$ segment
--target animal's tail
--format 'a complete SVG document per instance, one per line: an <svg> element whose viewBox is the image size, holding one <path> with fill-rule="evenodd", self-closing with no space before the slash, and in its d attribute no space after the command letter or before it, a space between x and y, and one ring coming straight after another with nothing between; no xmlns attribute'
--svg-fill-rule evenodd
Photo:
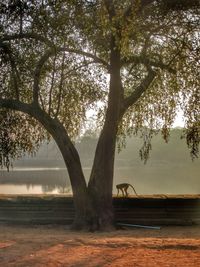
<svg viewBox="0 0 200 267"><path fill-rule="evenodd" d="M137 196L137 193L134 187L130 184L129 185L134 191Z"/></svg>

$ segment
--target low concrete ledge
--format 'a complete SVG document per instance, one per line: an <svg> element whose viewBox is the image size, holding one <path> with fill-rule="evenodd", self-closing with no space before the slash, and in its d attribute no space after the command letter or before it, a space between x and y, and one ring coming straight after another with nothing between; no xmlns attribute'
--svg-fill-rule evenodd
<svg viewBox="0 0 200 267"><path fill-rule="evenodd" d="M200 195L142 195L138 196L133 196L126 198L113 196L113 203L116 221L123 223L127 223L149 225L185 225L200 224ZM25 223L48 224L68 224L72 223L75 214L72 196L62 195L0 195L0 223Z"/></svg>

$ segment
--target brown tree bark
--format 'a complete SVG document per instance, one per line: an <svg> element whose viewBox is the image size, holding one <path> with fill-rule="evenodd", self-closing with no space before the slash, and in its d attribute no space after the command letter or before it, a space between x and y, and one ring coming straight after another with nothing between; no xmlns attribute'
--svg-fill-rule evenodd
<svg viewBox="0 0 200 267"><path fill-rule="evenodd" d="M52 136L57 144L62 154L65 164L67 168L72 188L74 205L75 209L75 218L73 223L72 228L78 230L84 229L87 230L91 230L91 219L94 215L93 207L89 198L88 191L85 178L83 172L78 152L68 136L67 132L61 123L56 119L52 119L47 113L43 112L40 108L36 108L36 112L35 116L43 125Z"/></svg>
<svg viewBox="0 0 200 267"><path fill-rule="evenodd" d="M90 178L88 186L89 195L92 200L93 207L96 212L96 217L94 223L94 228L102 230L108 230L113 228L114 224L114 218L112 200L113 177L114 173L114 161L115 155L116 139L122 103L123 99L123 95L121 83L120 70L120 52L116 49L115 44L115 39L111 40L110 71L110 84L108 100L108 104L104 126L99 139L96 150L95 155L94 161Z"/></svg>

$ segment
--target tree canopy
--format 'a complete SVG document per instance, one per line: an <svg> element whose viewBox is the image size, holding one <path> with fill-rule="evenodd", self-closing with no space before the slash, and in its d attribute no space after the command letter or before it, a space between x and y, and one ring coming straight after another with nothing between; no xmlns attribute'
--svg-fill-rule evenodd
<svg viewBox="0 0 200 267"><path fill-rule="evenodd" d="M150 143L147 141L156 130L161 129L166 141L179 107L184 111L186 134L187 141L193 156L197 156L199 137L199 117L200 113L199 90L199 16L198 1L114 1L111 6L108 1L36 1L14 0L1 2L0 9L1 17L0 24L0 54L1 58L0 91L0 103L1 107L15 108L11 101L29 103L39 102L40 107L53 118L57 118L62 122L68 133L73 138L78 135L87 118L86 114L88 110L94 109L98 110L97 120L102 124L107 104L108 92L108 77L110 70L109 60L111 36L116 36L115 46L120 52L121 96L124 100L124 110L118 132L119 136L123 137L127 134L137 133L141 129L148 128L149 132L146 138L146 148L143 152L143 158L147 154ZM46 137L44 131L33 120L15 113L14 122L9 119L14 113L4 109L1 112L1 140L1 165L8 165L9 159L21 154L20 151L32 151L36 143ZM32 130L37 134L37 138L33 137Z"/></svg>
<svg viewBox="0 0 200 267"><path fill-rule="evenodd" d="M1 70L0 79L0 105L15 109L11 102L4 102L8 100L29 103L38 102L42 109L54 118L58 118L63 124L70 136L74 138L79 134L87 118L87 111L91 109L98 110L97 120L102 124L107 104L108 90L108 76L110 72L109 58L111 35L116 37L115 46L120 52L121 96L124 100L124 110L118 132L119 136L123 137L127 134L137 133L146 126L149 130L146 136L146 148L141 151L143 158L149 152L151 135L160 128L166 141L169 135L169 130L174 121L178 108L182 109L184 113L187 142L193 156L197 156L199 137L199 96L199 16L198 1L113 1L113 6L109 5L109 1L28 1L14 0L1 3L0 10L1 14L0 39ZM34 120L16 113L14 121L9 121L14 113L4 109L1 112L1 141L0 149L1 153L0 165L8 165L9 159L21 155L20 151L27 151L32 152L37 143L45 137L44 131L36 124ZM32 130L37 134L37 138L33 137Z"/></svg>
<svg viewBox="0 0 200 267"><path fill-rule="evenodd" d="M123 1L117 0L8 0L0 3L0 64L1 68L0 79L0 165L8 167L12 159L22 155L26 151L33 153L41 141L52 135L61 151L67 167L72 186L77 213L76 219L77 225L88 224L94 229L110 224L113 219L112 206L113 167L116 142L118 136L119 146L124 144L125 135L140 134L144 140L144 144L140 151L141 158L147 160L151 146L151 137L160 130L166 142L169 137L169 133L179 108L183 110L185 123L185 137L193 158L197 156L200 139L200 101L199 78L200 61L199 54L199 32L200 6L198 0L127 0ZM95 125L101 129L89 182L85 181L78 153L72 142L84 128L87 122L88 111L95 110Z"/></svg>

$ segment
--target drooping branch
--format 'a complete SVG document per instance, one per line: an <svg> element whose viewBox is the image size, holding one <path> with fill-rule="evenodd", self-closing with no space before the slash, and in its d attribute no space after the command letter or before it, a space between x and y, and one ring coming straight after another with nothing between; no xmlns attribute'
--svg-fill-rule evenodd
<svg viewBox="0 0 200 267"><path fill-rule="evenodd" d="M56 54L53 60L53 66L52 75L50 88L49 93L49 102L48 113L50 116L51 112L51 108L52 98L52 94L54 83L55 78L56 64Z"/></svg>
<svg viewBox="0 0 200 267"><path fill-rule="evenodd" d="M61 74L60 81L58 87L59 90L58 95L58 102L57 106L56 111L57 112L53 113L54 117L57 117L59 113L61 105L62 95L63 83L65 79L72 74L73 76L73 72L75 72L82 68L91 65L89 64L93 64L96 62L92 61L84 62L84 63L75 67L64 73L64 61L65 57L63 57L62 60L61 70Z"/></svg>
<svg viewBox="0 0 200 267"><path fill-rule="evenodd" d="M45 109L45 105L40 92L39 93L39 100L41 104L41 107L44 111Z"/></svg>
<svg viewBox="0 0 200 267"><path fill-rule="evenodd" d="M151 69L150 68L147 75L144 79L140 84L141 85L137 86L130 96L124 99L124 105L122 110L122 114L131 106L136 103L143 93L147 90L154 79L156 75L156 72Z"/></svg>
<svg viewBox="0 0 200 267"><path fill-rule="evenodd" d="M39 85L40 80L41 76L41 72L43 67L46 62L51 56L55 54L55 49L51 49L47 51L46 52L42 57L41 57L36 66L34 74L34 78L33 91L33 101L36 103L38 103L38 97L40 88Z"/></svg>
<svg viewBox="0 0 200 267"><path fill-rule="evenodd" d="M78 158L78 154L73 144L68 136L67 132L63 125L60 123L58 119L54 119L52 118L43 110L35 103L28 104L14 99L2 99L1 97L0 102L0 108L4 108L22 112L25 113L34 118L43 125L46 130L52 135L56 142L59 139L60 141L65 142L66 147L65 152L67 154L67 158L65 158L65 159L69 165L70 164L71 158L74 154ZM57 137L64 134L65 136L62 141ZM62 148L60 144L61 143L57 143L60 148Z"/></svg>
<svg viewBox="0 0 200 267"><path fill-rule="evenodd" d="M18 71L13 57L11 53L9 53L9 55L12 71L12 75L14 86L16 97L16 99L19 99L20 95L18 83L20 80Z"/></svg>
<svg viewBox="0 0 200 267"><path fill-rule="evenodd" d="M92 59L97 63L100 63L109 69L109 67L108 63L104 60L91 53L81 50L70 48L64 47L66 48L60 48L56 47L54 43L43 37L37 34L33 33L24 33L24 34L6 35L3 36L0 40L0 42L8 41L12 40L21 39L34 39L40 41L44 43L50 47L54 48L54 50L58 52L60 51L64 51L80 55L85 56Z"/></svg>
<svg viewBox="0 0 200 267"><path fill-rule="evenodd" d="M45 52L38 62L35 69L34 76L33 95L33 101L37 103L38 103L38 96L40 89L39 84L41 76L41 72L44 65L49 58L54 55L60 52L64 52L73 53L84 56L90 58L92 58L94 63L98 63L103 64L106 69L109 70L110 68L107 62L90 53L84 51L66 48L67 47L62 47L64 48L52 48Z"/></svg>
<svg viewBox="0 0 200 267"><path fill-rule="evenodd" d="M8 44L2 43L0 43L0 47L2 47L4 51L8 56L10 63L12 71L12 76L14 88L16 96L16 99L19 99L19 89L18 82L20 81L20 77L17 69L16 63L12 54L12 52Z"/></svg>
<svg viewBox="0 0 200 267"><path fill-rule="evenodd" d="M64 76L64 66L65 58L65 54L63 54L62 61L61 70L61 74L59 86L58 99L57 109L55 115L55 117L57 117L60 109L61 101L61 95L63 86Z"/></svg>
<svg viewBox="0 0 200 267"><path fill-rule="evenodd" d="M34 33L21 33L23 34L4 35L0 38L0 42L2 43L3 42L15 40L20 39L34 39L41 42L45 44L53 50L59 52L64 51L87 57L93 59L96 63L100 63L101 64L109 70L109 65L106 61L91 53L83 50L70 48L71 47L63 47L65 48L60 47L56 47L56 46L53 42L46 38L38 34Z"/></svg>
<svg viewBox="0 0 200 267"><path fill-rule="evenodd" d="M78 183L79 188L77 191L86 191L86 182L83 174L79 156L77 151L75 147L69 137L66 130L57 118L55 119L51 118L44 110L43 111L37 103L32 103L30 104L24 103L18 100L10 99L4 99L0 98L0 108L4 108L22 112L27 114L34 118L43 125L43 127L47 130L49 134L51 134L58 146L62 154L68 170L71 183L73 190Z"/></svg>

